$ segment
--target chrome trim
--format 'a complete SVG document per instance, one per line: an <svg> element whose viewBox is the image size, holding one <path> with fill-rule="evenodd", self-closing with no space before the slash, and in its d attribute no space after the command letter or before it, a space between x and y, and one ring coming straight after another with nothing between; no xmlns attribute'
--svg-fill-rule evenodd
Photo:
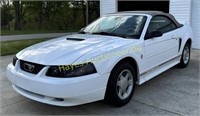
<svg viewBox="0 0 200 116"><path fill-rule="evenodd" d="M139 75L141 76L150 71L154 69L167 63L177 58L181 57L181 55L177 56L171 59L160 64L148 70L141 74Z"/></svg>

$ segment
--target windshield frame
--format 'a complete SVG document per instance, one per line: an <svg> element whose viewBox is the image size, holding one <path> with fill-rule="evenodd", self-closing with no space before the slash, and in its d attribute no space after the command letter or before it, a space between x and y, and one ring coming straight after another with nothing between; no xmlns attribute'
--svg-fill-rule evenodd
<svg viewBox="0 0 200 116"><path fill-rule="evenodd" d="M79 34L93 34L91 33L85 32L85 29L92 24L98 20L103 17L116 16L122 17L125 16L131 16L129 17L136 16L143 16L144 20L145 19L141 27L141 29L139 33L137 38L126 36L128 37L124 37L124 38L135 39L140 39L143 33L145 26L148 21L148 15L142 14L111 14L107 15L104 15L91 22L91 23L86 26L79 31ZM105 35L108 36L113 36L111 32L111 35ZM123 37L123 35L119 35L119 37Z"/></svg>

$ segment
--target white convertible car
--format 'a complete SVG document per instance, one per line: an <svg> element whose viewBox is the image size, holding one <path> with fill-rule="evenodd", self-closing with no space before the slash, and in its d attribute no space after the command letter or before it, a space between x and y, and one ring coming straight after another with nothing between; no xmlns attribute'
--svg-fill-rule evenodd
<svg viewBox="0 0 200 116"><path fill-rule="evenodd" d="M57 106L73 106L100 100L104 100L108 103L117 106L122 106L128 103L132 99L136 84L140 85L159 74L176 65L177 67L184 68L188 65L190 58L191 46L193 37L191 27L186 24L183 25L177 22L172 15L157 11L128 11L126 12L121 12L105 15L95 21L83 29L77 34L69 35L40 43L29 47L17 53L12 62L7 67L7 76L15 90L22 95L33 100Z"/></svg>

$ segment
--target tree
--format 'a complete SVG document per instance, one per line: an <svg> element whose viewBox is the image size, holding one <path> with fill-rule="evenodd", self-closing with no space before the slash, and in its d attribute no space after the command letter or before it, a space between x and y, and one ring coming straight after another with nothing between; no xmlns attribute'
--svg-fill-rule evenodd
<svg viewBox="0 0 200 116"><path fill-rule="evenodd" d="M91 22L100 16L100 10L99 12L100 6L100 5L99 1L88 1L89 13L90 14L89 17L89 22Z"/></svg>
<svg viewBox="0 0 200 116"><path fill-rule="evenodd" d="M3 21L0 23L6 27L8 26L10 21L10 24L12 24L15 30L42 30L42 29L46 30L50 29L57 30L76 30L81 28L86 25L86 6L85 2L81 0L77 1L29 1L25 1L19 0L21 1L13 1L13 4L7 5L2 6L2 9L1 13L2 15L1 20ZM98 17L99 17L99 2L94 1L90 1L88 2L89 10L89 23ZM3 0L6 1L8 0Z"/></svg>
<svg viewBox="0 0 200 116"><path fill-rule="evenodd" d="M2 2L1 0L1 24L2 28L6 30L10 30L10 22L12 19L12 15L10 13L10 7L11 7L9 3L9 1L7 1L3 0Z"/></svg>
<svg viewBox="0 0 200 116"><path fill-rule="evenodd" d="M34 21L32 22L36 21L37 25L37 27L39 30L43 29L43 19L44 15L43 17L44 13L44 2L42 1L33 2L35 1L28 1L30 2L26 2L24 8L25 6L26 12L25 17L27 18L24 20L28 20L29 18L33 19L31 21ZM30 21L29 19L29 24L30 22Z"/></svg>
<svg viewBox="0 0 200 116"><path fill-rule="evenodd" d="M21 6L21 2L19 1L13 1L13 5L15 10L15 22L14 29L17 30L21 30L22 29L21 26L22 26L21 23L21 14L22 16L21 11L22 7Z"/></svg>

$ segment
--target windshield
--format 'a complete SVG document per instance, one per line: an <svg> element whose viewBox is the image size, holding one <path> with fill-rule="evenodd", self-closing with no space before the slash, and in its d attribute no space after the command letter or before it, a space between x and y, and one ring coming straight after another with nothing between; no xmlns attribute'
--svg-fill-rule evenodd
<svg viewBox="0 0 200 116"><path fill-rule="evenodd" d="M145 16L139 15L135 15L133 16L104 16L100 18L86 27L86 28L80 31L81 33L98 34L107 35L116 36L127 37L132 38L139 39L146 21L147 17Z"/></svg>

